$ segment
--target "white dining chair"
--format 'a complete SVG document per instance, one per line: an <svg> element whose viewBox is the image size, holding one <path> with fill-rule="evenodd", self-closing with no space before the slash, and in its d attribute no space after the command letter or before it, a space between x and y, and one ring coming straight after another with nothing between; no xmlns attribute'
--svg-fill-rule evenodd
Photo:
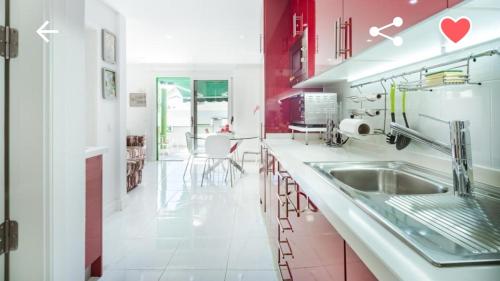
<svg viewBox="0 0 500 281"><path fill-rule="evenodd" d="M231 156L231 141L229 136L225 135L211 135L206 138L205 145L205 154L207 158L205 162L202 178L201 186L203 186L207 171L207 167L211 161L215 163L222 161L228 161L228 168L226 172L226 178L228 173L230 174L231 187L233 187L233 176L234 174Z"/></svg>
<svg viewBox="0 0 500 281"><path fill-rule="evenodd" d="M188 170L189 169L191 173L193 162L196 158L207 158L207 155L201 150L203 149L195 148L194 143L194 138L192 133L191 132L187 132L185 133L187 149L189 154L183 176L184 180Z"/></svg>

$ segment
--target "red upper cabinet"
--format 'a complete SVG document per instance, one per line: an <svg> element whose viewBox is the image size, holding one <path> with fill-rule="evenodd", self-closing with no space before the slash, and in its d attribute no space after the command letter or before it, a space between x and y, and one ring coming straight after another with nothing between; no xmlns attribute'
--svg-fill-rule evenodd
<svg viewBox="0 0 500 281"><path fill-rule="evenodd" d="M291 90L290 81L289 44L291 40L291 33L292 27L291 22L291 6L289 0L264 0L264 63L265 85L265 133L273 133L288 132L288 124L289 114L287 105L279 102L280 98Z"/></svg>
<svg viewBox="0 0 500 281"><path fill-rule="evenodd" d="M389 36L393 36L408 28L448 7L448 0L402 0L398 1L392 0L344 0L344 20L352 19L351 29L349 33L352 34L352 38L348 38L349 46L352 50L353 56L374 45L385 39L381 36L373 37L370 35L369 30L372 26L378 27L382 27L392 23L395 17L401 17L404 24L400 27L389 27L381 31L383 33Z"/></svg>
<svg viewBox="0 0 500 281"><path fill-rule="evenodd" d="M448 7L452 7L464 1L462 0L448 0Z"/></svg>
<svg viewBox="0 0 500 281"><path fill-rule="evenodd" d="M334 65L338 64L342 61L341 57L336 54L338 46L335 44L339 34L336 30L336 22L343 17L342 5L343 1L341 0L315 0L315 22L316 34L315 43L316 47L315 54L315 74L317 75L327 70Z"/></svg>

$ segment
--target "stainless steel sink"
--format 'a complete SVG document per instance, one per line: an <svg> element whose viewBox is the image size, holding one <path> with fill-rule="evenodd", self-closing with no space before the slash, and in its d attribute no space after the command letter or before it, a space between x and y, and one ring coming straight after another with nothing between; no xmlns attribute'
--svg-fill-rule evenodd
<svg viewBox="0 0 500 281"><path fill-rule="evenodd" d="M486 264L500 264L500 203L500 189L479 184L476 184L473 195L467 197L453 196L452 178L438 172L419 166L403 162L390 162L320 162L306 163L327 180L333 187L338 188L350 197L354 203L430 262L437 266L456 266Z"/></svg>
<svg viewBox="0 0 500 281"><path fill-rule="evenodd" d="M355 189L366 192L380 192L388 194L398 194L402 195L417 194L429 194L444 193L448 191L448 188L440 184L415 175L392 168L375 168L366 167L362 168L335 168L330 171L331 175L343 183Z"/></svg>

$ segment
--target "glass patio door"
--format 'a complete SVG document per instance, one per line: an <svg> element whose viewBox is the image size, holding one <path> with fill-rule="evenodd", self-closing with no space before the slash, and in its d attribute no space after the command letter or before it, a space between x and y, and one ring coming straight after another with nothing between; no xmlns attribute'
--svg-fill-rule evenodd
<svg viewBox="0 0 500 281"><path fill-rule="evenodd" d="M202 137L206 135L226 131L230 126L231 121L229 117L229 80L194 80L192 127L192 131L196 138ZM199 142L195 141L195 145L197 146Z"/></svg>
<svg viewBox="0 0 500 281"><path fill-rule="evenodd" d="M177 161L186 158L187 148L185 134L191 130L191 100L192 96L191 85L191 78L187 77L161 77L157 79L157 160Z"/></svg>

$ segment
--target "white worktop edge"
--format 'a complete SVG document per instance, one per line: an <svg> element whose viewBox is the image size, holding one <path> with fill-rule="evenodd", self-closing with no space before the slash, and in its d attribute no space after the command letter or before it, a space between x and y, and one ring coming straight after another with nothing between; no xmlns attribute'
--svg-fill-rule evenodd
<svg viewBox="0 0 500 281"><path fill-rule="evenodd" d="M96 156L105 154L108 150L108 148L103 146L93 146L91 147L87 147L85 150L85 155L86 159L91 158Z"/></svg>

